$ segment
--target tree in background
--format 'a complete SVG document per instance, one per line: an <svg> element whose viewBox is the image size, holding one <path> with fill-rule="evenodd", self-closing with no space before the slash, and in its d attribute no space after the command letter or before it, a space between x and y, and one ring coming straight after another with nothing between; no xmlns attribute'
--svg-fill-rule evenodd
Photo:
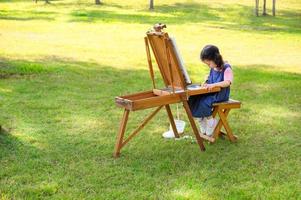
<svg viewBox="0 0 301 200"><path fill-rule="evenodd" d="M101 0L95 0L95 4L98 5L102 4L101 3Z"/></svg>
<svg viewBox="0 0 301 200"><path fill-rule="evenodd" d="M266 10L266 0L263 0L263 11L262 15L265 15L263 16L267 15Z"/></svg>
<svg viewBox="0 0 301 200"><path fill-rule="evenodd" d="M45 3L50 4L50 0L45 0ZM37 1L39 0L35 0L35 3L39 2Z"/></svg>
<svg viewBox="0 0 301 200"><path fill-rule="evenodd" d="M255 15L258 16L259 16L259 0L255 0Z"/></svg>
<svg viewBox="0 0 301 200"><path fill-rule="evenodd" d="M273 0L272 11L274 17L276 14L276 0Z"/></svg>
<svg viewBox="0 0 301 200"><path fill-rule="evenodd" d="M154 1L153 0L149 0L149 9L152 10L154 9Z"/></svg>
<svg viewBox="0 0 301 200"><path fill-rule="evenodd" d="M259 16L259 0L255 0L255 15L258 16ZM276 0L272 0L272 13L274 17L276 14ZM263 14L261 15L265 16L267 15L266 8L266 0L263 0Z"/></svg>

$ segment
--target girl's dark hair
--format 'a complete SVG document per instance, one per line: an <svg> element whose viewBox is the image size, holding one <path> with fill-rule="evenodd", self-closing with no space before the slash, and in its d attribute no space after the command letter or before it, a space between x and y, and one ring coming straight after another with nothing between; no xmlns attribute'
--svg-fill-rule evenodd
<svg viewBox="0 0 301 200"><path fill-rule="evenodd" d="M223 58L222 57L219 51L218 47L217 47L213 45L206 45L202 50L200 56L200 57L202 61L206 60L210 60L214 62L217 66L219 69L223 68L224 64Z"/></svg>

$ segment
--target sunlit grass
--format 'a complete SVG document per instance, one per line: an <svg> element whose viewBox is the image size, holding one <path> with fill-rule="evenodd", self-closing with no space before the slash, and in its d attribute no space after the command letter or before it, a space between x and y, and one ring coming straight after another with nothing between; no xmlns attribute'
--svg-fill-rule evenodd
<svg viewBox="0 0 301 200"><path fill-rule="evenodd" d="M92 61L115 67L146 67L143 39L144 33L151 25L158 21L163 21L167 23L171 34L176 36L186 63L192 68L199 65L198 55L201 47L208 43L219 45L226 59L233 63L242 65L255 64L261 64L276 65L285 70L295 70L300 72L300 62L301 42L299 36L301 32L299 11L299 7L291 7L291 14L285 14L286 10L279 9L279 15L275 19L271 17L259 18L253 17L251 1L244 4L222 4L215 2L208 4L191 1L185 4L178 2L158 2L156 11L152 12L145 10L147 4L121 3L108 1L102 6L98 6L88 3L79 2L70 6L61 5L66 1L57 1L52 5L34 4L30 2L6 5L7 9L1 11L5 19L11 16L12 20L2 20L0 25L6 30L1 35L1 54L7 58L15 57L27 59L38 59L49 55L85 61ZM128 5L132 6L127 9L123 9ZM43 19L50 16L51 20ZM173 7L176 12L170 12ZM126 55L136 55L134 58ZM196 20L192 17L199 16ZM243 16L239 13L243 11Z"/></svg>
<svg viewBox="0 0 301 200"><path fill-rule="evenodd" d="M289 0L277 1L277 17L253 17L253 0L240 1L236 0L171 1L165 0L155 1L155 11L149 12L148 1L105 0L102 6L93 5L94 1L53 1L49 6L40 1L36 4L32 1L12 1L0 0L0 124L4 127L0 134L0 199L281 199L300 199L300 183L301 75L301 5L299 0ZM121 158L113 160L112 153L122 111L114 105L114 96L151 89L143 38L147 30L158 21L167 23L169 34L175 36L193 82L200 82L209 69L199 61L200 49L207 44L215 44L219 46L223 55L233 66L235 77L230 96L243 102L242 108L230 113L230 124L239 139L237 145L225 140L218 140L216 145L206 145L207 151L200 154L196 143L190 140L170 141L161 139L161 135L169 126L165 111L161 111L151 123L132 141L123 150ZM149 111L130 113L128 129L133 130ZM184 133L191 135L192 131L188 125ZM159 82L161 78L156 69L156 78ZM187 121L185 115L181 113L181 118ZM175 113L175 105L171 106Z"/></svg>

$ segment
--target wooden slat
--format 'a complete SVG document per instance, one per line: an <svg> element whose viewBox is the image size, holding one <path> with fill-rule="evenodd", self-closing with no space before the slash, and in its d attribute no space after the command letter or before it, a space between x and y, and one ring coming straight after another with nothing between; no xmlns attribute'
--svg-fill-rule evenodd
<svg viewBox="0 0 301 200"><path fill-rule="evenodd" d="M154 94L159 95L157 96L169 95L173 94L173 90L170 88L164 88L162 89L153 89ZM175 93L180 93L178 94L183 93L186 91L182 89L175 88Z"/></svg>
<svg viewBox="0 0 301 200"><path fill-rule="evenodd" d="M199 133L200 137L203 139L212 143L215 142L215 138L205 135L201 133Z"/></svg>
<svg viewBox="0 0 301 200"><path fill-rule="evenodd" d="M127 108L125 109L130 110L132 108L132 104L133 102L131 100L125 99L119 97L115 97L115 102L118 107Z"/></svg>
<svg viewBox="0 0 301 200"><path fill-rule="evenodd" d="M145 44L147 56L147 60L148 62L150 75L152 80L153 88L156 88L154 75L152 63L150 51L147 37L145 37L144 40L145 40Z"/></svg>
<svg viewBox="0 0 301 200"><path fill-rule="evenodd" d="M236 100L230 99L227 101L216 103L214 103L213 106L228 105L239 104L240 106L241 102Z"/></svg>
<svg viewBox="0 0 301 200"><path fill-rule="evenodd" d="M158 89L153 89L153 93L156 95L160 96L169 95L171 94L171 92Z"/></svg>
<svg viewBox="0 0 301 200"><path fill-rule="evenodd" d="M220 91L222 89L219 87L215 87L211 89L213 90L209 91L205 88L203 87L199 88L201 89L193 90L188 90L186 91L188 95L188 96L192 96L202 94L212 93Z"/></svg>
<svg viewBox="0 0 301 200"><path fill-rule="evenodd" d="M181 99L179 95L175 94L171 94L169 95L159 96L143 99L138 100L133 103L133 107L132 109L133 111L136 110L144 109L164 105L176 103L181 101Z"/></svg>
<svg viewBox="0 0 301 200"><path fill-rule="evenodd" d="M216 106L220 109L232 109L239 108L242 106L239 104L223 104Z"/></svg>
<svg viewBox="0 0 301 200"><path fill-rule="evenodd" d="M220 87L213 88L211 91L209 91L205 88L204 87L200 88L196 90L188 90L176 89L176 91L174 92L181 94L179 93L184 93L188 95L188 96L192 96L201 94L205 94L212 93L220 91ZM167 95L172 93L172 90L168 88L165 88L161 89L153 89L154 94L159 95Z"/></svg>
<svg viewBox="0 0 301 200"><path fill-rule="evenodd" d="M167 52L165 52L167 57L167 61L169 74L170 83L174 94L175 91L175 87L173 75L173 71L176 70L172 68L171 60L170 55L170 49L168 47L167 42L168 42L166 38L162 41L164 41L165 51Z"/></svg>
<svg viewBox="0 0 301 200"><path fill-rule="evenodd" d="M131 100L135 100L141 98L156 96L154 95L152 90L147 90L149 91L137 92L132 94L120 96L116 96L119 98L122 98Z"/></svg>

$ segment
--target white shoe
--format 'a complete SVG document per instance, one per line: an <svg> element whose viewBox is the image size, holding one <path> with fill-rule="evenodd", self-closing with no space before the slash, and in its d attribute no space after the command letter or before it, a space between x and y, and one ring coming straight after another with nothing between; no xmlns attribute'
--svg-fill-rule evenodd
<svg viewBox="0 0 301 200"><path fill-rule="evenodd" d="M212 136L213 133L216 126L217 122L215 118L210 118L212 119L207 119L206 122L206 135L211 136Z"/></svg>
<svg viewBox="0 0 301 200"><path fill-rule="evenodd" d="M176 137L175 136L173 132L173 131L170 130L162 134L163 137L167 139L171 139Z"/></svg>
<svg viewBox="0 0 301 200"><path fill-rule="evenodd" d="M206 134L206 118L198 118L199 126L200 126L200 130L201 134Z"/></svg>

